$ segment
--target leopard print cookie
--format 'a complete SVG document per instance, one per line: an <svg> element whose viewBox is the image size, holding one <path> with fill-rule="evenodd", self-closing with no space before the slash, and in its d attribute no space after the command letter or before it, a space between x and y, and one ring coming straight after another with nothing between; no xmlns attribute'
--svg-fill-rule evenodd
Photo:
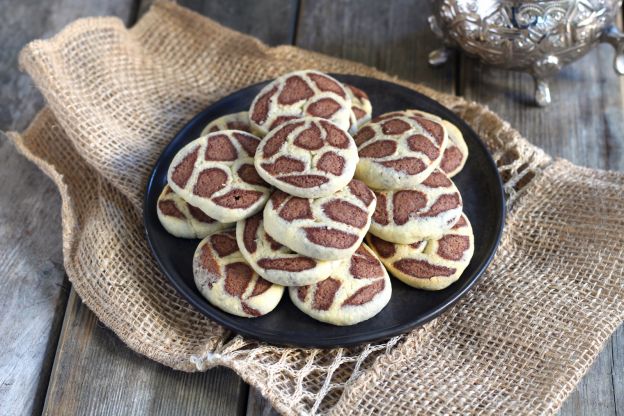
<svg viewBox="0 0 624 416"><path fill-rule="evenodd" d="M249 110L249 116L253 131L258 135L263 136L287 120L312 116L330 120L344 130L348 131L351 112L351 100L347 92L340 82L326 74L313 70L303 70L286 74L279 77L265 86L254 99Z"/></svg>
<svg viewBox="0 0 624 416"><path fill-rule="evenodd" d="M421 116L441 123L446 128L449 140L444 150L442 158L440 162L439 168L451 178L462 170L467 160L469 154L467 145L463 136L459 128L452 123L435 115L418 110L405 110L404 112L408 114Z"/></svg>
<svg viewBox="0 0 624 416"><path fill-rule="evenodd" d="M278 190L274 192L264 210L264 226L275 240L302 255L323 260L338 260L350 257L360 244L370 225L376 201L374 193L363 183L353 179L345 188L330 196L314 199L295 197Z"/></svg>
<svg viewBox="0 0 624 416"><path fill-rule="evenodd" d="M183 147L175 156L168 170L168 183L174 191L189 203L197 207L213 218L224 223L237 221L249 217L262 209L270 193L270 188L257 173L253 164L253 159L260 139L246 132L235 130L225 130L202 136Z"/></svg>
<svg viewBox="0 0 624 416"><path fill-rule="evenodd" d="M270 282L286 286L299 286L313 284L328 277L342 260L326 261L315 259L298 254L274 240L265 230L261 212L247 219L237 222L236 234L238 245L243 256L258 274Z"/></svg>
<svg viewBox="0 0 624 416"><path fill-rule="evenodd" d="M355 324L371 318L379 313L388 303L391 297L392 289L388 273L372 250L364 244L361 244L351 258L342 262L339 266L335 268L330 277L313 285L289 288L289 294L292 301L301 311L313 318L320 321L342 326Z"/></svg>
<svg viewBox="0 0 624 416"><path fill-rule="evenodd" d="M453 226L460 218L463 206L461 195L452 180L440 170L436 169L425 181L408 189L385 191L375 191L377 202L370 229L370 233L387 241L402 244L409 244L419 240L438 236Z"/></svg>
<svg viewBox="0 0 624 416"><path fill-rule="evenodd" d="M239 130L251 133L251 126L249 120L248 112L246 111L224 115L210 122L201 132L200 136L206 135L215 132L225 130Z"/></svg>
<svg viewBox="0 0 624 416"><path fill-rule="evenodd" d="M277 285L267 281L258 275L254 271L244 259L238 248L234 229L230 229L211 234L201 241L195 252L193 260L193 270L195 283L202 294L212 305L226 312L243 317L257 317L267 314L275 308L281 299L284 290L283 286Z"/></svg>
<svg viewBox="0 0 624 416"><path fill-rule="evenodd" d="M354 142L350 135L328 120L317 118L307 118L288 121L271 131L260 143L255 156L255 167L259 175L267 182L292 195L307 198L317 198L330 195L346 186L353 177L358 160L358 153Z"/></svg>
<svg viewBox="0 0 624 416"><path fill-rule="evenodd" d="M367 94L362 90L349 84L343 83L343 85L351 99L352 105L351 109L349 133L352 135L356 134L360 127L369 121L372 116L372 104Z"/></svg>
<svg viewBox="0 0 624 416"><path fill-rule="evenodd" d="M390 113L377 117L362 127L354 137L360 157L355 176L374 189L404 189L418 184L428 177L431 172L438 166L442 157L443 150L447 145L448 137L445 127L439 122L419 116L400 113Z"/></svg>
<svg viewBox="0 0 624 416"><path fill-rule="evenodd" d="M471 225L466 216L462 215L457 223L440 237L436 239L418 241L408 245L389 243L369 233L366 237L366 241L375 252L391 274L405 283L416 288L428 290L440 290L446 288L458 279L469 264L474 252L474 238Z"/></svg>
<svg viewBox="0 0 624 416"><path fill-rule="evenodd" d="M189 204L176 194L173 191L169 185L166 185L159 197L157 203L157 214L161 224L169 233L177 237L184 238L203 238L209 234L227 228L233 227L234 223L221 223L208 216L201 210Z"/></svg>

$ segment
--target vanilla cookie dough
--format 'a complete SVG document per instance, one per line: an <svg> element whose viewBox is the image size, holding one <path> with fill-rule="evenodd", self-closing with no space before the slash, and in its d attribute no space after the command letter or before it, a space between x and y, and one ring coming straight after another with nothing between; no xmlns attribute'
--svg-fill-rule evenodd
<svg viewBox="0 0 624 416"><path fill-rule="evenodd" d="M251 217L238 222L236 228L236 235L239 248L244 258L260 276L271 282L285 286L301 286L315 283L328 277L332 271L337 267L342 260L327 261L319 260L298 254L274 240L265 230L261 212Z"/></svg>
<svg viewBox="0 0 624 416"><path fill-rule="evenodd" d="M367 320L378 314L387 304L391 298L392 288L388 273L372 250L364 244L361 244L350 259L343 261L334 271L330 277L313 285L289 288L289 294L292 301L300 310L314 319L336 325L352 325Z"/></svg>
<svg viewBox="0 0 624 416"><path fill-rule="evenodd" d="M340 82L326 74L313 70L304 70L284 74L265 86L254 99L249 110L249 117L253 132L262 136L286 121L309 116L327 119L333 122L346 132L349 128L351 111L351 100L347 92Z"/></svg>
<svg viewBox="0 0 624 416"><path fill-rule="evenodd" d="M239 130L251 133L251 126L249 120L248 112L246 111L224 115L210 122L201 132L200 136L206 135L215 132L225 130Z"/></svg>
<svg viewBox="0 0 624 416"><path fill-rule="evenodd" d="M327 197L312 199L295 197L277 189L272 195L264 210L264 226L275 240L296 252L309 257L325 260L338 260L350 257L359 246L371 223L371 217L375 208L375 195L365 184L357 180L352 180L345 188Z"/></svg>
<svg viewBox="0 0 624 416"><path fill-rule="evenodd" d="M356 170L355 177L361 180L374 189L404 189L418 184L424 180L439 164L448 141L446 129L441 123L421 116L402 113L389 113L375 118L361 127L354 137L357 146L360 159Z"/></svg>
<svg viewBox="0 0 624 416"><path fill-rule="evenodd" d="M224 229L233 227L235 223L221 223L210 217L199 209L189 204L176 194L173 191L167 184L159 197L157 203L157 214L160 222L167 232L177 237L184 238L203 238L209 234Z"/></svg>
<svg viewBox="0 0 624 416"><path fill-rule="evenodd" d="M391 274L405 283L416 288L428 290L440 290L446 288L458 279L469 264L474 252L474 238L472 228L467 217L463 214L454 226L437 239L419 241L408 245L396 244L385 241L371 234L366 235L366 241L375 252Z"/></svg>
<svg viewBox="0 0 624 416"><path fill-rule="evenodd" d="M211 234L201 241L195 252L193 260L193 270L195 283L202 294L212 305L226 312L243 317L257 317L267 314L275 308L281 299L284 290L283 286L271 283L259 276L244 259L238 248L234 229L230 229Z"/></svg>
<svg viewBox="0 0 624 416"><path fill-rule="evenodd" d="M360 127L369 121L372 116L372 104L367 94L362 90L349 84L343 83L343 85L351 99L351 109L349 133L352 135L356 134Z"/></svg>
<svg viewBox="0 0 624 416"><path fill-rule="evenodd" d="M358 160L358 153L355 143L350 135L328 120L317 118L306 118L288 121L275 128L263 139L258 148L254 159L256 171L266 182L291 195L308 198L317 198L330 195L345 187L353 177Z"/></svg>
<svg viewBox="0 0 624 416"><path fill-rule="evenodd" d="M422 239L433 238L441 235L458 221L462 213L463 205L461 195L452 180L440 170L436 169L425 181L408 189L381 191L375 191L377 203L369 232L386 241L402 244L409 244Z"/></svg>
<svg viewBox="0 0 624 416"><path fill-rule="evenodd" d="M253 159L260 139L253 135L239 130L225 130L202 136L183 147L173 159L168 171L168 182L172 189L186 201L200 209L212 218L224 223L237 221L249 217L262 209L270 194L270 187L256 172Z"/></svg>

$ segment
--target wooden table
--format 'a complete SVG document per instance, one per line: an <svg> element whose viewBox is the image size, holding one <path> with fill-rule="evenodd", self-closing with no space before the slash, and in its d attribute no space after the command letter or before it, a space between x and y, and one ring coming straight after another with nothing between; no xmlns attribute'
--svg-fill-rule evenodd
<svg viewBox="0 0 624 416"><path fill-rule="evenodd" d="M0 293L0 415L23 414L170 414L259 415L273 412L263 399L231 371L222 368L195 374L178 373L133 353L82 304L64 274L61 250L60 201L52 182L14 150L4 136L0 140ZM604 45L562 72L552 84L553 104L544 110L532 106L532 82L528 76L489 69L472 60L459 56L440 69L430 68L425 61L428 52L441 43L428 30L429 3L421 0L347 0L184 1L180 2L224 24L253 35L270 44L290 44L362 62L407 79L489 105L530 140L553 155L565 157L578 164L603 169L624 170L624 83L611 70L612 50ZM0 0L4 18L0 30L0 129L24 129L43 102L28 76L17 71L17 53L28 40L52 35L78 16L115 15L131 26L149 6L149 1L131 0L20 0ZM561 415L624 415L624 328L620 327L564 406Z"/></svg>

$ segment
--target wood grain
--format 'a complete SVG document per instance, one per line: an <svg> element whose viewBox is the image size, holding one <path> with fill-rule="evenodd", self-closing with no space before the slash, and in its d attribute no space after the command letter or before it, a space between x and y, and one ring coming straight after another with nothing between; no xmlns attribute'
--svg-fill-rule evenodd
<svg viewBox="0 0 624 416"><path fill-rule="evenodd" d="M528 75L489 68L469 58L462 57L460 91L467 98L487 105L520 131L528 140L544 149L552 155L566 158L577 164L601 169L624 170L624 97L622 93L624 81L615 74L612 68L613 50L607 45L601 45L577 62L567 67L550 82L553 103L547 108L538 108L533 103L533 82ZM607 343L594 364L561 408L559 415L564 416L624 415L623 400L624 381L623 377L624 345L621 334L624 330L621 326L617 332Z"/></svg>
<svg viewBox="0 0 624 416"><path fill-rule="evenodd" d="M60 213L60 199L54 186L35 166L19 155L4 135L0 135L0 249L0 328L2 351L0 355L0 415L37 414L41 412L60 328L69 291L62 264ZM68 23L81 16L114 14L128 21L134 7L125 0L113 0L105 2L72 0L23 1L0 0L0 9L11 12L0 26L0 102L0 130L22 130L44 103L29 77L18 70L17 59L18 51L30 40L52 35Z"/></svg>
<svg viewBox="0 0 624 416"><path fill-rule="evenodd" d="M237 415L242 413L245 403L246 387L234 373L224 368L219 368L203 373L191 373L177 372L142 357L129 350L114 334L100 324L95 316L81 302L73 290L69 300L47 396L43 413L47 415L72 414L107 415L168 415L193 414Z"/></svg>

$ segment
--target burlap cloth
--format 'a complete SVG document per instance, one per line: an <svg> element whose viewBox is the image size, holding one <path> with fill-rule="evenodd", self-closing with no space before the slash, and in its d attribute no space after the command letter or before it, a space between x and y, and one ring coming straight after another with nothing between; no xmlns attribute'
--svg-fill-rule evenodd
<svg viewBox="0 0 624 416"><path fill-rule="evenodd" d="M62 196L64 266L76 291L93 312L132 349L170 367L186 371L204 370L220 364L231 368L266 396L279 411L288 414L452 414L553 414L586 371L611 333L624 320L624 174L579 168L563 160L552 160L485 107L414 84L393 80L435 98L461 115L485 140L499 164L507 190L509 213L502 242L495 259L478 285L449 312L423 328L382 343L347 349L321 350L274 347L232 335L197 312L164 279L148 249L142 226L142 200L148 174L164 146L192 116L219 98L242 87L296 69L310 68L391 79L370 67L286 46L272 48L180 7L165 3L156 5L130 31L116 18L81 19L50 40L32 42L21 52L20 61L49 103L23 134L8 133L19 150L54 180Z"/></svg>

